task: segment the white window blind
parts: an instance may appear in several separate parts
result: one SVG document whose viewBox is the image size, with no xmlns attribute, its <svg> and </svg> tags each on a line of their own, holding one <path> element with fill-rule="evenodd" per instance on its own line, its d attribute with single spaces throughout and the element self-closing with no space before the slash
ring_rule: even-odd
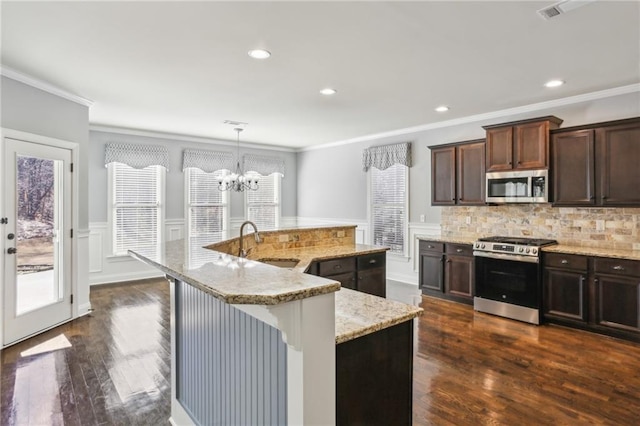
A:
<svg viewBox="0 0 640 426">
<path fill-rule="evenodd" d="M 136 169 L 121 163 L 113 162 L 108 165 L 110 172 L 111 183 L 113 242 L 113 254 L 118 255 L 124 255 L 130 249 L 152 258 L 158 258 L 161 241 L 161 231 L 163 212 L 163 180 L 165 169 L 161 166 L 155 165 L 140 169 Z"/>
<path fill-rule="evenodd" d="M 229 192 L 218 190 L 218 178 L 228 172 L 221 170 L 212 173 L 208 173 L 196 168 L 187 168 L 185 172 L 187 201 L 187 233 L 190 247 L 193 249 L 223 240 L 227 237 L 229 211 Z"/>
<path fill-rule="evenodd" d="M 401 164 L 396 164 L 384 170 L 380 170 L 375 167 L 370 168 L 371 182 L 371 213 L 373 244 L 390 247 L 390 251 L 402 255 L 406 254 L 407 211 L 408 205 L 407 197 L 408 193 L 408 167 Z"/>
<path fill-rule="evenodd" d="M 280 221 L 280 174 L 273 174 L 269 176 L 260 176 L 259 185 L 259 189 L 255 191 L 246 191 L 247 218 L 255 223 L 259 230 L 275 229 L 279 227 Z"/>
</svg>

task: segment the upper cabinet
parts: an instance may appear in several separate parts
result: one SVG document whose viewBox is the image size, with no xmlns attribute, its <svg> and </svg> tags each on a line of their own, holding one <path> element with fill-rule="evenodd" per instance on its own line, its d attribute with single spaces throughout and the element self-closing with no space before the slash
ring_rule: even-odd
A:
<svg viewBox="0 0 640 426">
<path fill-rule="evenodd" d="M 640 200 L 640 141 L 640 119 L 632 119 L 594 127 L 555 132 L 552 136 L 551 145 L 551 170 L 553 181 L 553 206 L 640 206 Z"/>
<path fill-rule="evenodd" d="M 515 170 L 542 169 L 548 167 L 549 137 L 550 130 L 557 129 L 562 122 L 559 118 L 552 116 L 495 125 L 483 126 L 486 131 L 486 172 Z"/>
<path fill-rule="evenodd" d="M 484 167 L 485 145 L 484 140 L 475 140 L 451 145 L 431 147 L 432 171 L 431 182 L 432 205 L 485 205 L 484 185 L 485 181 L 485 171 Z"/>
</svg>

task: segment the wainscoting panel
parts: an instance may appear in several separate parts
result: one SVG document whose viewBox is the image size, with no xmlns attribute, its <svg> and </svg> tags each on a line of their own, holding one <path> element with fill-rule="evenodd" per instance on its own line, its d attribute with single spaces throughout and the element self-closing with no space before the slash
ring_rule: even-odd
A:
<svg viewBox="0 0 640 426">
<path fill-rule="evenodd" d="M 252 424 L 281 425 L 287 424 L 287 347 L 279 330 L 227 304 L 188 284 L 175 280 L 176 314 L 176 397 L 197 424 L 210 425 Z"/>
</svg>

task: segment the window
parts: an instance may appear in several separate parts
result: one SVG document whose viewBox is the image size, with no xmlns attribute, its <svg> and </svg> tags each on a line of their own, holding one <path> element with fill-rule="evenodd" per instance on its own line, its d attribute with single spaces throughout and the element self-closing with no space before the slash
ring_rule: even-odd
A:
<svg viewBox="0 0 640 426">
<path fill-rule="evenodd" d="M 406 256 L 408 201 L 408 167 L 402 164 L 395 164 L 381 171 L 375 167 L 370 167 L 370 189 L 372 238 L 373 244 L 390 247 L 390 252 Z"/>
<path fill-rule="evenodd" d="M 187 234 L 191 243 L 201 246 L 224 240 L 227 236 L 229 217 L 229 209 L 228 205 L 229 191 L 219 191 L 218 178 L 222 176 L 227 172 L 221 170 L 209 174 L 197 168 L 185 168 L 187 220 Z"/>
<path fill-rule="evenodd" d="M 275 229 L 279 227 L 280 223 L 280 175 L 276 173 L 266 176 L 260 176 L 259 185 L 259 189 L 255 191 L 248 190 L 246 193 L 247 219 L 254 222 L 259 230 Z"/>
<path fill-rule="evenodd" d="M 158 165 L 149 166 L 142 169 L 137 169 L 118 162 L 112 162 L 108 164 L 110 188 L 112 236 L 113 255 L 126 255 L 129 249 L 135 250 L 146 257 L 157 258 L 163 238 L 162 231 L 164 212 L 164 205 L 163 201 L 165 168 Z"/>
</svg>

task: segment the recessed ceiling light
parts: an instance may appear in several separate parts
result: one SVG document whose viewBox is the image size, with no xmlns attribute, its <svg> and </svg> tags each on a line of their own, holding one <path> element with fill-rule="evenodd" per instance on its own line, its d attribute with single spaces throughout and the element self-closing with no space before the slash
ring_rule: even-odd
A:
<svg viewBox="0 0 640 426">
<path fill-rule="evenodd" d="M 565 82 L 561 80 L 550 80 L 543 85 L 548 88 L 553 88 L 558 87 L 564 84 Z"/>
<path fill-rule="evenodd" d="M 269 51 L 262 49 L 256 49 L 248 51 L 248 55 L 253 58 L 256 59 L 264 59 L 268 58 L 272 55 Z"/>
<path fill-rule="evenodd" d="M 333 95 L 337 93 L 337 90 L 332 88 L 325 88 L 319 91 L 323 95 Z"/>
<path fill-rule="evenodd" d="M 449 110 L 449 107 L 444 105 L 440 106 L 439 105 L 436 109 L 435 107 L 435 111 L 440 112 L 445 112 Z"/>
</svg>

